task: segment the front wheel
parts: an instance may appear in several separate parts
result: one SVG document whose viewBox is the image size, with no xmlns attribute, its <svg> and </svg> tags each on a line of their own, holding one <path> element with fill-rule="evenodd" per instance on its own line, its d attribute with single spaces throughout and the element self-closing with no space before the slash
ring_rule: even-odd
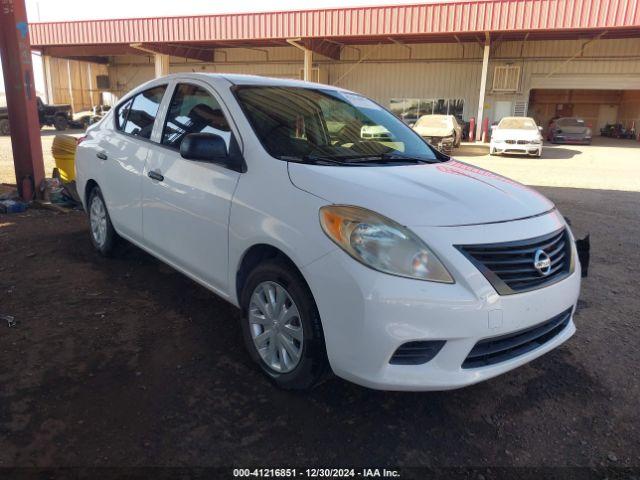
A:
<svg viewBox="0 0 640 480">
<path fill-rule="evenodd" d="M 102 255 L 107 256 L 111 255 L 114 249 L 118 237 L 112 225 L 100 187 L 94 187 L 89 196 L 88 208 L 91 240 L 93 245 Z"/>
<path fill-rule="evenodd" d="M 53 127 L 58 131 L 62 131 L 66 130 L 69 126 L 69 123 L 66 117 L 59 115 L 54 118 Z"/>
<path fill-rule="evenodd" d="M 0 122 L 0 135 L 6 136 L 10 135 L 10 127 L 9 120 L 7 119 L 1 119 Z"/>
<path fill-rule="evenodd" d="M 310 389 L 320 381 L 328 370 L 328 363 L 322 327 L 318 311 L 312 295 L 300 273 L 291 265 L 283 259 L 274 259 L 261 264 L 249 274 L 241 295 L 241 305 L 243 313 L 242 328 L 246 346 L 252 359 L 258 364 L 264 373 L 281 388 L 301 390 Z"/>
</svg>

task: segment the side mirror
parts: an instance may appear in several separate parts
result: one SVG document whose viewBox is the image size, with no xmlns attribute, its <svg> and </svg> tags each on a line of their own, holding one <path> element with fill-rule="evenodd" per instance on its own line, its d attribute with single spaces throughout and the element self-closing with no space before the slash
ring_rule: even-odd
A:
<svg viewBox="0 0 640 480">
<path fill-rule="evenodd" d="M 226 143 L 222 137 L 218 135 L 209 133 L 193 133 L 187 135 L 180 144 L 180 153 L 183 158 L 191 160 L 206 161 L 217 163 L 227 163 L 229 157 L 227 149 Z"/>
<path fill-rule="evenodd" d="M 228 152 L 225 140 L 219 135 L 210 133 L 193 133 L 187 135 L 183 140 L 180 146 L 180 154 L 184 159 L 210 162 L 224 165 L 232 170 L 242 173 L 246 171 L 246 165 L 239 145 L 234 135 L 231 133 Z"/>
<path fill-rule="evenodd" d="M 494 124 L 492 124 L 491 126 L 490 124 L 490 129 L 493 130 L 498 126 Z"/>
<path fill-rule="evenodd" d="M 541 133 L 543 131 L 543 127 L 542 126 L 538 126 L 538 129 Z"/>
</svg>

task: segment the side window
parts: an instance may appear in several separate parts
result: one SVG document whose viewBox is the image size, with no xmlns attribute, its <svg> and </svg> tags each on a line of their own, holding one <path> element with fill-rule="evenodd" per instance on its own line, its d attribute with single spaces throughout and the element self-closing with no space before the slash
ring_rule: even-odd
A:
<svg viewBox="0 0 640 480">
<path fill-rule="evenodd" d="M 150 138 L 158 110 L 167 86 L 162 85 L 145 91 L 134 97 L 133 102 L 130 108 L 124 128 L 124 132 L 133 135 L 148 139 Z"/>
<path fill-rule="evenodd" d="M 231 130 L 219 104 L 215 98 L 204 89 L 198 86 L 190 84 L 179 84 L 176 88 L 167 114 L 166 121 L 162 137 L 162 144 L 177 149 L 186 135 L 193 133 L 211 133 L 219 135 L 224 139 L 228 149 L 231 136 Z"/>
<path fill-rule="evenodd" d="M 123 131 L 127 118 L 133 99 L 129 99 L 129 100 L 119 107 L 117 111 L 116 120 L 116 125 L 118 130 Z"/>
</svg>

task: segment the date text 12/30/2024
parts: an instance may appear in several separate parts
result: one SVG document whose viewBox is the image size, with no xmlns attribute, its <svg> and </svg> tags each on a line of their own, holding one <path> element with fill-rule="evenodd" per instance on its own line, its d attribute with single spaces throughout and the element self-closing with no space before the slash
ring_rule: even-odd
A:
<svg viewBox="0 0 640 480">
<path fill-rule="evenodd" d="M 249 469 L 237 468 L 232 470 L 234 478 L 249 478 L 253 477 L 260 478 L 400 478 L 400 474 L 397 470 L 382 468 L 364 468 L 360 469 L 346 468 L 309 468 L 305 469 L 285 468 L 265 468 Z"/>
</svg>

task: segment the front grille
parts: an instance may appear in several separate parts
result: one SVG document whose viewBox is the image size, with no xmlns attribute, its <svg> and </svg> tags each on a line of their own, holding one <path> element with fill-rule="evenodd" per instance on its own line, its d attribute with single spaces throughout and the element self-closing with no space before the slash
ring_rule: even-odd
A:
<svg viewBox="0 0 640 480">
<path fill-rule="evenodd" d="M 457 247 L 483 274 L 500 295 L 514 294 L 541 288 L 561 280 L 569 275 L 574 269 L 570 241 L 567 230 L 563 228 L 550 234 L 526 240 L 502 243 L 475 245 L 461 245 Z M 538 251 L 544 252 L 538 257 L 544 259 L 546 254 L 550 261 L 550 267 L 540 270 L 535 267 L 536 255 Z"/>
<path fill-rule="evenodd" d="M 433 341 L 414 341 L 403 344 L 398 348 L 390 359 L 389 363 L 401 365 L 418 365 L 426 363 L 433 359 L 445 344 L 445 340 L 437 340 Z"/>
<path fill-rule="evenodd" d="M 525 354 L 540 347 L 558 335 L 568 324 L 571 318 L 572 308 L 570 308 L 549 320 L 533 327 L 503 336 L 486 339 L 477 343 L 462 364 L 462 368 L 473 368 L 484 367 L 506 361 Z"/>
</svg>

